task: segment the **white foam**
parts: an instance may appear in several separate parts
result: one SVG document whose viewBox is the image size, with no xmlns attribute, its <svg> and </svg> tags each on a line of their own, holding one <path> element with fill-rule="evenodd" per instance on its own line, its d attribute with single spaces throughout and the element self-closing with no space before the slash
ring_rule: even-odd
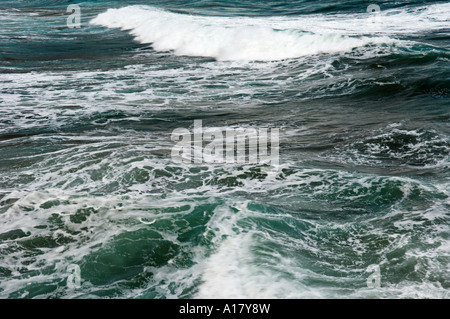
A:
<svg viewBox="0 0 450 319">
<path fill-rule="evenodd" d="M 363 47 L 370 44 L 394 44 L 397 40 L 387 37 L 350 37 L 340 32 L 311 33 L 302 31 L 302 21 L 263 19 L 211 17 L 205 17 L 186 15 L 173 13 L 147 6 L 130 6 L 118 9 L 111 9 L 101 14 L 91 21 L 92 24 L 127 30 L 141 43 L 152 43 L 153 48 L 158 51 L 172 51 L 177 55 L 212 57 L 222 61 L 265 61 L 280 60 L 324 53 L 346 52 L 359 47 Z"/>
<path fill-rule="evenodd" d="M 304 30 L 316 33 L 328 33 L 332 32 L 349 35 L 411 35 L 418 32 L 424 32 L 432 30 L 439 30 L 443 32 L 448 32 L 450 18 L 450 3 L 410 8 L 392 9 L 386 10 L 382 9 L 380 13 L 376 14 L 368 14 L 365 12 L 359 14 L 311 15 L 306 15 L 299 18 L 291 18 L 283 19 L 281 23 L 277 22 L 272 23 L 274 27 L 289 27 L 293 28 L 300 27 Z"/>
</svg>

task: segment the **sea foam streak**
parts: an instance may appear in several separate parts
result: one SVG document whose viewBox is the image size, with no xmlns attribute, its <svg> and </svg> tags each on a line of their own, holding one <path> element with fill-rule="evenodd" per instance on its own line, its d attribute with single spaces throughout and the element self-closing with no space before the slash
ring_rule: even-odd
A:
<svg viewBox="0 0 450 319">
<path fill-rule="evenodd" d="M 323 53 L 347 52 L 353 49 L 371 44 L 391 44 L 398 41 L 385 36 L 377 37 L 368 36 L 351 37 L 338 32 L 318 33 L 308 32 L 301 29 L 301 20 L 294 23 L 290 20 L 284 20 L 242 18 L 206 17 L 178 14 L 146 6 L 131 6 L 118 9 L 110 9 L 93 19 L 90 23 L 111 28 L 120 28 L 124 30 L 130 30 L 132 35 L 141 43 L 152 43 L 154 49 L 158 51 L 173 51 L 177 55 L 211 57 L 221 61 L 273 61 Z"/>
</svg>

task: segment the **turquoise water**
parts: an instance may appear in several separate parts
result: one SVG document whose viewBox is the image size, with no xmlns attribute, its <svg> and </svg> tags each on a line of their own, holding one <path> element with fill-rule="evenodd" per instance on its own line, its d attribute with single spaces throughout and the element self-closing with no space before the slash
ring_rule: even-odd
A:
<svg viewBox="0 0 450 319">
<path fill-rule="evenodd" d="M 0 1 L 0 258 L 0 298 L 448 298 L 450 285 L 449 211 L 450 103 L 450 4 L 445 1 L 205 1 L 81 1 L 81 28 L 68 28 L 66 10 L 71 1 L 14 1 Z M 273 167 L 263 164 L 196 164 L 173 162 L 171 132 L 177 128 L 193 129 L 194 120 L 203 120 L 203 127 L 234 128 L 280 128 L 279 166 Z M 367 286 L 370 265 L 380 266 L 380 288 Z M 68 268 L 79 267 L 80 284 L 71 287 Z M 366 12 L 369 4 L 379 4 L 380 14 Z"/>
</svg>

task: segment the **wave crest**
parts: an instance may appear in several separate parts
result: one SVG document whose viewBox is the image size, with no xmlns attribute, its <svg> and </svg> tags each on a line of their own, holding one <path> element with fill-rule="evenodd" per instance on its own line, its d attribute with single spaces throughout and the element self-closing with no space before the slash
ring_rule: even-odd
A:
<svg viewBox="0 0 450 319">
<path fill-rule="evenodd" d="M 273 61 L 323 53 L 347 52 L 353 49 L 371 44 L 392 43 L 397 41 L 385 36 L 379 37 L 352 37 L 336 33 L 327 33 L 321 34 L 302 31 L 287 24 L 285 29 L 275 29 L 272 22 L 268 20 L 263 23 L 257 19 L 236 17 L 232 18 L 195 16 L 173 13 L 146 6 L 130 6 L 118 9 L 110 9 L 99 15 L 90 22 L 93 24 L 113 28 L 119 28 L 130 31 L 137 41 L 141 43 L 151 43 L 154 49 L 158 51 L 172 51 L 177 55 L 211 57 L 221 61 Z"/>
</svg>

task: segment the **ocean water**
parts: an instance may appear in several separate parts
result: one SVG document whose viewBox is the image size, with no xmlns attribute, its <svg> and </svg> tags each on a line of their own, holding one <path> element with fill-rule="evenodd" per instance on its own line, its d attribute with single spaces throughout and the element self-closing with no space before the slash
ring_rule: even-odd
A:
<svg viewBox="0 0 450 319">
<path fill-rule="evenodd" d="M 450 285 L 450 3 L 446 1 L 400 1 L 226 0 L 123 1 L 1 0 L 0 13 L 0 298 L 448 298 Z M 279 128 L 279 160 L 277 167 L 264 164 L 182 163 L 171 160 L 172 130 L 180 128 L 192 129 L 195 120 L 202 120 L 204 127 L 233 128 Z M 81 10 L 81 28 L 69 28 L 67 6 L 77 3 Z M 378 267 L 379 285 L 368 286 L 372 266 Z M 379 5 L 380 12 L 368 12 L 369 5 Z"/>
</svg>

